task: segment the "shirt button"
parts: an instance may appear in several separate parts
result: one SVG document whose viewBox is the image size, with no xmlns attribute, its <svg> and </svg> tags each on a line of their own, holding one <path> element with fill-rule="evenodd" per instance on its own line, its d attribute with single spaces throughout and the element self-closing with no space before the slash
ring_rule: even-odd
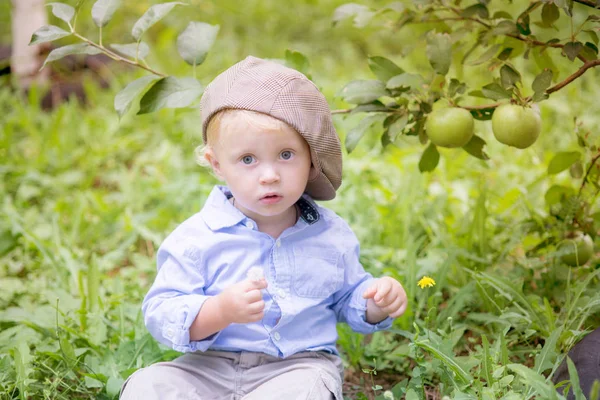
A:
<svg viewBox="0 0 600 400">
<path fill-rule="evenodd" d="M 274 335 L 274 339 L 277 341 L 281 339 L 281 336 L 279 332 L 275 332 Z"/>
<path fill-rule="evenodd" d="M 277 247 L 280 247 L 281 245 L 281 240 L 279 239 L 277 239 L 276 244 Z"/>
<path fill-rule="evenodd" d="M 173 329 L 169 328 L 166 333 L 167 337 L 171 338 L 173 337 L 174 333 Z"/>
<path fill-rule="evenodd" d="M 254 223 L 250 221 L 248 222 L 247 222 L 246 226 L 250 229 L 254 229 Z"/>
<path fill-rule="evenodd" d="M 282 298 L 283 300 L 286 296 L 286 292 L 282 289 L 278 289 L 277 292 L 278 297 Z"/>
</svg>

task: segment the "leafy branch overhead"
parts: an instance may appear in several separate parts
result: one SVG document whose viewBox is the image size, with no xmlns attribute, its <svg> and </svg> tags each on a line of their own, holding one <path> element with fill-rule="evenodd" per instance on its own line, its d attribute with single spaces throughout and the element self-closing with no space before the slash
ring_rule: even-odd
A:
<svg viewBox="0 0 600 400">
<path fill-rule="evenodd" d="M 333 111 L 337 114 L 361 112 L 380 115 L 381 125 L 370 119 L 353 130 L 348 151 L 352 151 L 360 139 L 375 125 L 382 130 L 381 142 L 386 147 L 401 135 L 416 136 L 425 147 L 419 167 L 422 172 L 433 170 L 439 161 L 439 154 L 434 147 L 461 147 L 471 155 L 484 160 L 488 158 L 484 151 L 485 141 L 475 134 L 476 127 L 470 120 L 491 120 L 495 138 L 504 144 L 521 149 L 531 146 L 542 132 L 538 103 L 570 84 L 590 69 L 600 65 L 598 54 L 600 17 L 600 1 L 595 0 L 569 1 L 534 1 L 512 16 L 506 6 L 493 1 L 483 1 L 473 4 L 435 0 L 424 0 L 405 6 L 399 3 L 376 9 L 349 3 L 337 8 L 333 16 L 334 27 L 350 18 L 355 27 L 362 28 L 370 24 L 385 27 L 392 26 L 396 32 L 404 27 L 426 24 L 427 28 L 415 48 L 428 58 L 431 69 L 423 71 L 406 71 L 387 58 L 380 56 L 368 57 L 368 65 L 376 79 L 351 81 L 338 94 L 355 108 Z M 480 87 L 461 81 L 469 68 L 488 69 L 492 81 Z M 574 64 L 572 72 L 559 80 L 558 57 Z M 530 87 L 524 84 L 525 69 L 538 71 Z M 399 130 L 396 121 L 403 121 Z M 469 110 L 469 116 L 459 110 Z"/>
<path fill-rule="evenodd" d="M 203 87 L 196 79 L 196 67 L 204 62 L 208 53 L 215 41 L 219 29 L 218 25 L 212 25 L 202 22 L 190 22 L 184 31 L 178 36 L 177 43 L 178 52 L 184 61 L 193 66 L 193 77 L 178 78 L 169 76 L 153 69 L 146 63 L 146 58 L 150 53 L 150 48 L 142 39 L 144 34 L 177 6 L 185 6 L 185 3 L 173 2 L 158 4 L 150 7 L 133 25 L 131 32 L 133 42 L 124 44 L 114 43 L 104 47 L 103 41 L 102 28 L 107 25 L 121 4 L 121 0 L 98 0 L 92 5 L 91 16 L 99 31 L 99 40 L 96 42 L 79 34 L 74 23 L 80 10 L 65 3 L 49 3 L 55 16 L 67 24 L 68 30 L 53 25 L 41 27 L 33 34 L 30 44 L 49 42 L 72 36 L 80 42 L 55 48 L 48 56 L 42 68 L 48 63 L 72 54 L 103 54 L 116 61 L 125 63 L 146 70 L 152 74 L 138 79 L 132 82 L 116 95 L 114 103 L 115 109 L 121 117 L 136 103 L 140 104 L 139 114 L 151 112 L 164 108 L 175 108 L 188 107 L 198 100 L 203 91 Z"/>
<path fill-rule="evenodd" d="M 427 56 L 431 69 L 408 72 L 384 56 L 370 56 L 368 64 L 376 79 L 351 81 L 340 90 L 339 95 L 347 102 L 357 106 L 346 110 L 335 110 L 333 114 L 368 113 L 367 117 L 349 132 L 346 139 L 346 149 L 351 152 L 367 132 L 382 127 L 381 143 L 385 146 L 392 144 L 401 136 L 416 136 L 425 147 L 419 167 L 423 171 L 431 171 L 437 166 L 440 155 L 436 147 L 463 148 L 468 154 L 483 160 L 489 159 L 485 151 L 486 141 L 476 134 L 477 124 L 473 120 L 491 120 L 495 138 L 501 143 L 521 149 L 531 146 L 541 134 L 542 125 L 537 104 L 570 84 L 590 69 L 600 65 L 598 54 L 600 23 L 598 0 L 564 1 L 552 0 L 534 1 L 512 16 L 506 7 L 490 0 L 462 6 L 458 2 L 450 3 L 440 0 L 422 0 L 407 6 L 395 1 L 379 9 L 351 3 L 338 7 L 333 14 L 334 27 L 350 18 L 356 27 L 361 28 L 382 18 L 388 19 L 382 27 L 393 26 L 395 30 L 426 23 L 427 28 L 416 49 Z M 55 48 L 48 56 L 44 64 L 72 54 L 104 54 L 113 59 L 145 70 L 151 73 L 130 83 L 115 97 L 114 106 L 120 117 L 139 103 L 139 115 L 166 108 L 188 107 L 197 101 L 204 89 L 196 79 L 196 67 L 204 62 L 216 39 L 220 26 L 191 21 L 177 38 L 176 47 L 183 60 L 193 67 L 193 78 L 170 77 L 150 67 L 146 60 L 150 53 L 150 47 L 142 41 L 144 34 L 175 8 L 187 5 L 178 1 L 153 5 L 134 23 L 131 30 L 132 42 L 103 44 L 102 28 L 107 25 L 121 4 L 121 0 L 98 0 L 93 4 L 91 16 L 98 29 L 98 42 L 77 33 L 75 23 L 80 10 L 64 3 L 48 3 L 54 15 L 66 24 L 66 29 L 56 26 L 43 26 L 32 35 L 31 44 L 73 37 L 78 42 Z M 467 68 L 487 69 L 491 76 L 490 82 L 477 88 L 462 79 Z M 299 52 L 286 50 L 285 63 L 310 76 L 308 58 Z M 572 72 L 561 79 L 555 60 L 561 57 L 574 64 Z M 529 87 L 524 81 L 523 59 L 527 64 L 527 70 L 537 69 L 537 75 Z"/>
</svg>

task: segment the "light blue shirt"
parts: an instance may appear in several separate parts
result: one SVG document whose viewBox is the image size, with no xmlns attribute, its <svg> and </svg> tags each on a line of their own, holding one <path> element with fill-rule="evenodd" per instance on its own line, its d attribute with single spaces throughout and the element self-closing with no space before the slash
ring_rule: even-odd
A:
<svg viewBox="0 0 600 400">
<path fill-rule="evenodd" d="M 302 213 L 296 224 L 283 232 L 278 239 L 257 230 L 257 224 L 233 206 L 228 199 L 231 195 L 227 187 L 215 186 L 201 211 L 183 222 L 164 240 L 157 253 L 158 274 L 143 302 L 142 308 L 147 328 L 158 341 L 182 352 L 214 350 L 260 352 L 279 357 L 286 357 L 301 351 L 327 351 L 338 355 L 335 344 L 337 339 L 336 322 L 346 322 L 355 332 L 368 333 L 391 327 L 392 320 L 388 318 L 376 325 L 365 321 L 366 300 L 361 295 L 373 283 L 373 277 L 365 272 L 359 261 L 359 242 L 347 223 L 333 212 L 316 204 L 309 196 L 305 195 L 297 202 Z M 203 340 L 190 341 L 189 329 L 205 301 L 223 291 L 226 287 L 247 279 L 247 271 L 254 266 L 262 267 L 269 288 L 263 290 L 263 298 L 266 304 L 264 318 L 260 321 L 247 324 L 233 324 Z"/>
</svg>

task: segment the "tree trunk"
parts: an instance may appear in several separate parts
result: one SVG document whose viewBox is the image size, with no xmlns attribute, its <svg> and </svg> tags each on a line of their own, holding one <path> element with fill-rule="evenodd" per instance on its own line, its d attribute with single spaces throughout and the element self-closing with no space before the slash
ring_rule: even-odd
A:
<svg viewBox="0 0 600 400">
<path fill-rule="evenodd" d="M 39 44 L 31 46 L 28 45 L 34 32 L 41 27 L 48 24 L 44 0 L 12 0 L 12 42 L 11 73 L 15 78 L 15 82 L 23 89 L 28 89 L 32 83 L 36 82 L 40 84 L 47 82 L 48 78 L 48 69 L 38 71 L 43 63 L 43 57 L 39 55 L 43 51 L 44 44 Z"/>
</svg>

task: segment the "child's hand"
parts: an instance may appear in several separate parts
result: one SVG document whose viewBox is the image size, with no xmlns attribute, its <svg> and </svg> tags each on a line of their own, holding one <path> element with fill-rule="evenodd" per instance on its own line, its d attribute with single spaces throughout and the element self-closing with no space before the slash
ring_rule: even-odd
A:
<svg viewBox="0 0 600 400">
<path fill-rule="evenodd" d="M 363 298 L 370 299 L 367 303 L 367 319 L 369 322 L 381 320 L 388 316 L 395 318 L 400 316 L 405 312 L 407 305 L 407 296 L 405 291 L 401 284 L 396 280 L 390 277 L 383 277 L 376 280 L 363 294 Z"/>
<path fill-rule="evenodd" d="M 227 323 L 249 323 L 261 320 L 264 316 L 264 311 L 265 303 L 262 299 L 262 295 L 261 290 L 267 288 L 267 282 L 264 278 L 259 280 L 246 280 L 228 287 L 221 293 L 215 297 L 218 306 L 222 316 Z"/>
</svg>

